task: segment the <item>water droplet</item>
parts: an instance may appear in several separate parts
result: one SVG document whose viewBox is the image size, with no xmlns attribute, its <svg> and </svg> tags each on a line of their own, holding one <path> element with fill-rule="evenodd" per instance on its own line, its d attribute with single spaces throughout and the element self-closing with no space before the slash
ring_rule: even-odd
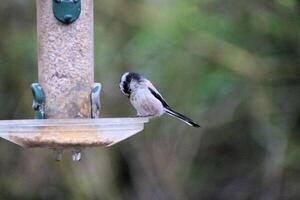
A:
<svg viewBox="0 0 300 200">
<path fill-rule="evenodd" d="M 80 161 L 81 159 L 81 149 L 74 149 L 72 152 L 72 160 L 75 161 Z"/>
</svg>

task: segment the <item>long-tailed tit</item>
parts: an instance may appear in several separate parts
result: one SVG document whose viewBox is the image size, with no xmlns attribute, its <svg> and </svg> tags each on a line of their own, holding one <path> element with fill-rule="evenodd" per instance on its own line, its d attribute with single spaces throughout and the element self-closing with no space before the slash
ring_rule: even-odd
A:
<svg viewBox="0 0 300 200">
<path fill-rule="evenodd" d="M 158 91 L 153 85 L 150 81 L 140 74 L 132 72 L 127 72 L 122 75 L 119 86 L 121 91 L 125 95 L 129 98 L 131 103 L 136 110 L 138 116 L 143 117 L 157 117 L 162 115 L 166 113 L 179 119 L 191 126 L 196 127 L 201 127 L 196 123 L 189 118 L 173 110 L 164 99 Z"/>
</svg>

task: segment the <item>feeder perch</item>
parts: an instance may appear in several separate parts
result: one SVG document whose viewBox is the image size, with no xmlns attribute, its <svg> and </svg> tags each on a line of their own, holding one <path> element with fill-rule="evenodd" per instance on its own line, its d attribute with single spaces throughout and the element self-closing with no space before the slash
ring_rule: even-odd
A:
<svg viewBox="0 0 300 200">
<path fill-rule="evenodd" d="M 94 82 L 93 23 L 93 0 L 55 0 L 51 1 L 37 0 L 38 62 L 38 79 L 39 83 L 32 84 L 33 102 L 32 106 L 35 111 L 35 120 L 0 120 L 0 136 L 5 139 L 18 145 L 29 148 L 37 147 L 53 149 L 56 159 L 61 160 L 64 149 L 71 149 L 72 153 L 72 159 L 78 162 L 81 158 L 81 149 L 88 147 L 94 147 L 101 146 L 105 147 L 113 145 L 143 130 L 144 123 L 148 122 L 148 118 L 99 118 L 101 104 L 100 100 L 102 85 Z"/>
</svg>

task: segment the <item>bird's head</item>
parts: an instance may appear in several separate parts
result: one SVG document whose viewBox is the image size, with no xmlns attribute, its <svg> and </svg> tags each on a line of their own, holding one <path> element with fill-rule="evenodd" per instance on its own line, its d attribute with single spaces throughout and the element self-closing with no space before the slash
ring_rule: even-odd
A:
<svg viewBox="0 0 300 200">
<path fill-rule="evenodd" d="M 127 96 L 130 97 L 131 93 L 137 88 L 138 88 L 141 83 L 142 83 L 144 79 L 142 75 L 134 72 L 125 72 L 121 77 L 119 86 L 122 93 Z"/>
</svg>

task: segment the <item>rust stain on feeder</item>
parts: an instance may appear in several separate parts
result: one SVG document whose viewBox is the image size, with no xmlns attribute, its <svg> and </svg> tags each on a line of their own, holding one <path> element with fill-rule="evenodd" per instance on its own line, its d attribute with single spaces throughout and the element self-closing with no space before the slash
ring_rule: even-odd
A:
<svg viewBox="0 0 300 200">
<path fill-rule="evenodd" d="M 60 135 L 52 135 L 50 138 L 49 135 L 44 135 L 42 134 L 38 136 L 30 138 L 24 138 L 16 136 L 11 136 L 10 139 L 15 142 L 24 147 L 30 148 L 43 147 L 56 148 L 60 147 L 64 148 L 85 147 L 107 146 L 112 145 L 113 141 L 99 139 L 99 137 L 95 136 L 95 137 L 90 135 L 90 137 L 86 138 L 72 139 L 69 134 L 66 135 L 61 133 L 57 133 Z"/>
<path fill-rule="evenodd" d="M 11 136 L 10 139 L 15 141 L 22 146 L 31 148 L 36 147 L 63 147 L 65 148 L 82 146 L 86 147 L 101 146 L 108 146 L 114 142 L 107 139 L 104 139 L 99 136 L 99 131 L 92 127 L 90 128 L 79 128 L 75 125 L 70 127 L 66 126 L 67 127 L 59 126 L 49 126 L 35 127 L 37 134 L 36 136 L 27 138 L 16 136 Z"/>
</svg>

